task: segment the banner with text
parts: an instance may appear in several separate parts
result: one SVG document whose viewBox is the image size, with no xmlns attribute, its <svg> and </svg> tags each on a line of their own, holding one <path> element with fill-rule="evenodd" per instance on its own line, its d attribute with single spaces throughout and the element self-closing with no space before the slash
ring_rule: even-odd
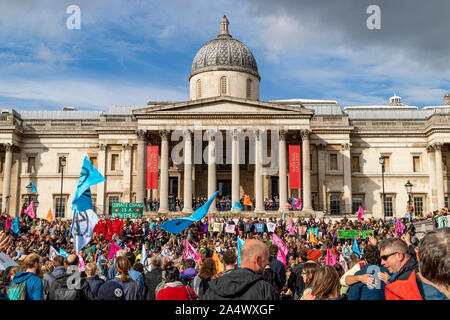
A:
<svg viewBox="0 0 450 320">
<path fill-rule="evenodd" d="M 301 187 L 301 160 L 300 145 L 289 145 L 289 188 L 292 189 L 297 189 Z"/>
<path fill-rule="evenodd" d="M 158 187 L 158 158 L 159 146 L 147 146 L 147 170 L 146 189 L 157 189 Z"/>
<path fill-rule="evenodd" d="M 127 219 L 131 219 L 142 218 L 143 214 L 144 203 L 125 203 L 113 202 L 112 205 L 112 216 L 113 220 L 116 217 Z"/>
<path fill-rule="evenodd" d="M 356 237 L 360 237 L 363 239 L 367 238 L 368 235 L 374 235 L 374 231 L 372 230 L 337 230 L 337 233 L 338 239 L 353 239 Z M 361 237 L 360 235 L 361 233 Z"/>
</svg>

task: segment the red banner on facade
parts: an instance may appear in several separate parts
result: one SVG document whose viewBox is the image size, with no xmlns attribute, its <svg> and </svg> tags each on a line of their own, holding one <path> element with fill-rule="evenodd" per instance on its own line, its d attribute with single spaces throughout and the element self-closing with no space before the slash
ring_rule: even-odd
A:
<svg viewBox="0 0 450 320">
<path fill-rule="evenodd" d="M 147 171 L 146 188 L 149 189 L 157 189 L 158 187 L 158 162 L 159 146 L 147 146 Z"/>
<path fill-rule="evenodd" d="M 301 187 L 301 160 L 300 145 L 289 145 L 289 188 L 292 189 L 297 189 Z"/>
</svg>

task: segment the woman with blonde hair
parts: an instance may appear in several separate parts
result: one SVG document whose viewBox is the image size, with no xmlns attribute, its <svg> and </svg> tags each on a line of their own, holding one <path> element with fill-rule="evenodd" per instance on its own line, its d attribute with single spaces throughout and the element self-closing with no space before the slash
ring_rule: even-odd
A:
<svg viewBox="0 0 450 320">
<path fill-rule="evenodd" d="M 99 277 L 100 273 L 100 267 L 96 264 L 92 262 L 90 262 L 86 264 L 85 271 L 87 277 L 86 280 L 92 292 L 97 298 L 98 293 L 100 286 L 106 282 Z"/>
<path fill-rule="evenodd" d="M 311 290 L 306 290 L 301 300 L 339 300 L 339 292 L 340 286 L 339 279 L 339 275 L 336 269 L 332 266 L 323 266 L 317 270 L 314 274 L 314 278 L 311 284 L 312 288 Z"/>
</svg>

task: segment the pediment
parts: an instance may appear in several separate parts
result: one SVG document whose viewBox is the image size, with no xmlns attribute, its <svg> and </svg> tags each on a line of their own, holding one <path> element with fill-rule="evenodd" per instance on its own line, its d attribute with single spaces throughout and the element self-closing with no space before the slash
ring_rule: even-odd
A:
<svg viewBox="0 0 450 320">
<path fill-rule="evenodd" d="M 270 102 L 254 101 L 236 98 L 226 97 L 218 97 L 214 98 L 202 99 L 191 101 L 165 104 L 155 105 L 140 109 L 134 110 L 133 113 L 136 117 L 142 116 L 159 114 L 163 115 L 172 114 L 200 115 L 211 114 L 230 114 L 242 115 L 246 114 L 251 115 L 262 114 L 274 115 L 278 114 L 283 115 L 290 114 L 312 116 L 315 112 L 298 106 L 288 106 Z"/>
</svg>

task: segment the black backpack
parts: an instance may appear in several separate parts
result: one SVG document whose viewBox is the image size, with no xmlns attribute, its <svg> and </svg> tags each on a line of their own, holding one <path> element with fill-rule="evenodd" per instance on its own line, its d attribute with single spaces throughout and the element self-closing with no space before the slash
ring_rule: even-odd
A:
<svg viewBox="0 0 450 320">
<path fill-rule="evenodd" d="M 78 289 L 69 289 L 67 284 L 69 276 L 67 275 L 62 276 L 64 277 L 57 277 L 53 282 L 51 286 L 51 290 L 53 293 L 53 300 L 80 300 L 80 290 Z"/>
</svg>

